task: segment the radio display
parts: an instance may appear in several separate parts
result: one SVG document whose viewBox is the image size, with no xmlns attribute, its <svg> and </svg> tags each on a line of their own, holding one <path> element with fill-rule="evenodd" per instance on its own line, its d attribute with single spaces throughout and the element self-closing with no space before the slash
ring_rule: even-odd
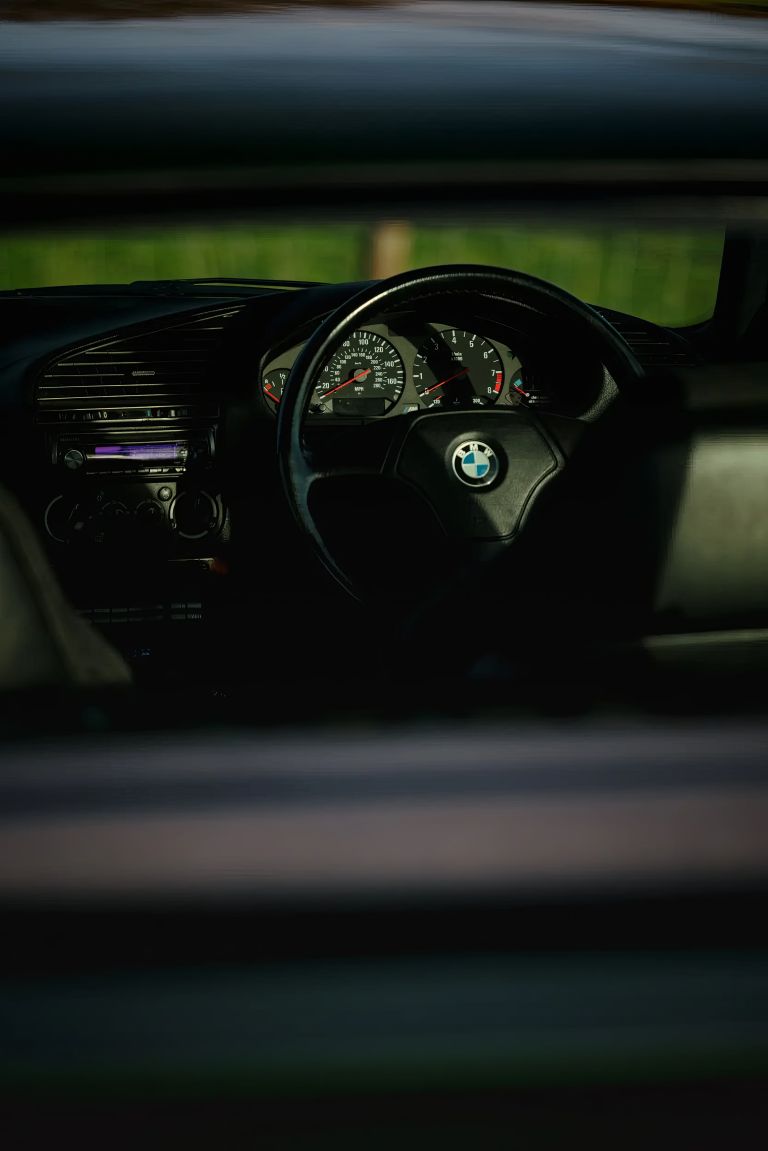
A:
<svg viewBox="0 0 768 1151">
<path fill-rule="evenodd" d="M 175 463 L 183 463 L 188 457 L 188 444 L 183 442 L 169 442 L 167 443 L 153 443 L 119 444 L 95 446 L 92 450 L 95 457 L 99 459 L 131 460 L 145 462 L 161 461 Z"/>
</svg>

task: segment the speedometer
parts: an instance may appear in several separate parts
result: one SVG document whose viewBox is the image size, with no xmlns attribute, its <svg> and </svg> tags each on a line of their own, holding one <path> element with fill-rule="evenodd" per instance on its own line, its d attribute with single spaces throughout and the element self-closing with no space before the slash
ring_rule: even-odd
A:
<svg viewBox="0 0 768 1151">
<path fill-rule="evenodd" d="M 435 408 L 486 406 L 496 402 L 503 388 L 504 374 L 502 361 L 498 351 L 490 341 L 476 334 L 456 329 L 447 329 L 435 333 L 421 346 L 415 359 L 413 376 L 417 392 L 425 406 Z"/>
<path fill-rule="evenodd" d="M 384 415 L 394 406 L 402 394 L 405 380 L 403 361 L 396 349 L 387 339 L 373 332 L 361 329 L 355 332 L 342 343 L 323 370 L 314 391 L 310 407 L 310 412 L 349 416 L 372 417 Z"/>
</svg>

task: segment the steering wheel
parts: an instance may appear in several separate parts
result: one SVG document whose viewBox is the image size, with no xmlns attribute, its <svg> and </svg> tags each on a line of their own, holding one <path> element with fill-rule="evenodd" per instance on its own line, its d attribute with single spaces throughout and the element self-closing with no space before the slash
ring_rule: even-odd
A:
<svg viewBox="0 0 768 1151">
<path fill-rule="evenodd" d="M 407 484 L 427 501 L 447 534 L 481 550 L 511 542 L 522 530 L 535 502 L 544 488 L 565 466 L 584 423 L 567 417 L 549 418 L 522 407 L 435 411 L 375 422 L 344 439 L 350 442 L 366 438 L 371 449 L 353 453 L 354 458 L 322 460 L 308 447 L 305 416 L 322 370 L 342 342 L 357 329 L 387 313 L 461 301 L 500 315 L 513 306 L 556 323 L 560 322 L 589 342 L 619 388 L 643 378 L 643 369 L 624 340 L 597 311 L 555 285 L 518 271 L 474 265 L 452 265 L 416 270 L 370 285 L 320 322 L 298 356 L 284 386 L 277 427 L 278 464 L 286 497 L 298 524 L 327 569 L 353 597 L 362 598 L 355 583 L 331 553 L 310 509 L 310 491 L 320 480 L 341 476 L 384 476 Z M 376 427 L 375 444 L 369 430 Z"/>
</svg>

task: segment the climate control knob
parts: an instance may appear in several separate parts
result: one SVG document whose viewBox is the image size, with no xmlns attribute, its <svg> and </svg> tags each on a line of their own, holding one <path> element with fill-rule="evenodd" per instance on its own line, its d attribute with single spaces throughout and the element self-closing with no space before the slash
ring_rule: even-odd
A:
<svg viewBox="0 0 768 1151">
<path fill-rule="evenodd" d="M 110 501 L 101 507 L 100 516 L 106 521 L 113 522 L 128 515 L 128 510 L 125 504 L 118 501 Z"/>
<path fill-rule="evenodd" d="M 216 528 L 219 514 L 217 501 L 207 492 L 199 490 L 191 490 L 180 493 L 171 506 L 170 512 L 172 524 L 182 538 L 194 539 L 201 538 Z"/>
<path fill-rule="evenodd" d="M 83 509 L 81 503 L 61 494 L 54 497 L 47 506 L 44 515 L 44 524 L 49 537 L 60 543 L 66 543 L 76 537 L 78 530 L 82 530 L 84 518 Z"/>
<path fill-rule="evenodd" d="M 143 527 L 152 527 L 161 525 L 164 519 L 164 511 L 162 507 L 159 503 L 150 500 L 143 502 L 136 507 L 135 514 L 136 518 L 139 524 Z"/>
</svg>

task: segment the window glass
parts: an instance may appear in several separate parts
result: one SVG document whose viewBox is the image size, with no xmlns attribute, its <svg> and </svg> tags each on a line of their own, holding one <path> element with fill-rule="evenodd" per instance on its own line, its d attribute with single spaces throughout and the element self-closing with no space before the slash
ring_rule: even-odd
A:
<svg viewBox="0 0 768 1151">
<path fill-rule="evenodd" d="M 124 228 L 73 233 L 17 233 L 0 244 L 0 288 L 12 288 L 219 276 L 276 279 L 343 281 L 390 275 L 402 270 L 441 263 L 483 263 L 519 269 L 558 284 L 586 301 L 633 314 L 664 324 L 680 326 L 704 320 L 713 313 L 724 241 L 723 232 L 626 229 L 618 227 L 597 229 L 469 224 L 430 226 L 405 220 L 367 223 L 332 222 L 271 225 L 226 225 L 202 228 L 174 227 L 137 230 Z"/>
</svg>

